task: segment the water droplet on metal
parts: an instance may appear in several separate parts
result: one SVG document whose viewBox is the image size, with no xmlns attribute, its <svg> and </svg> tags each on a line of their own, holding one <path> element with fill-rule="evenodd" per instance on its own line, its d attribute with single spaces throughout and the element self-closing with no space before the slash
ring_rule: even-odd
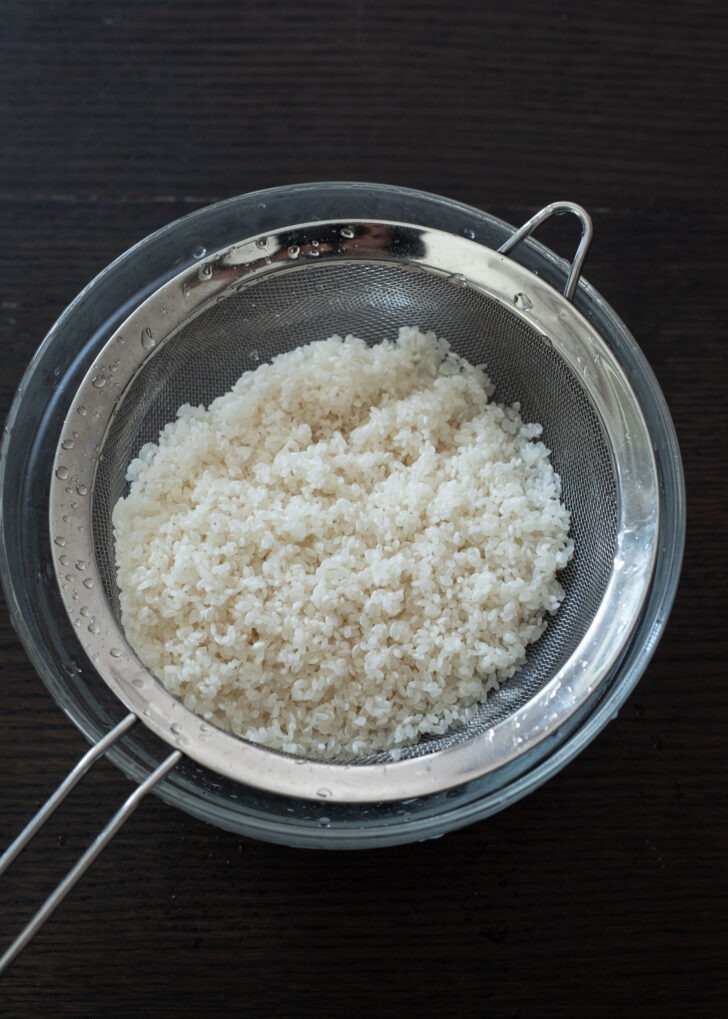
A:
<svg viewBox="0 0 728 1019">
<path fill-rule="evenodd" d="M 150 328 L 146 327 L 141 334 L 141 346 L 146 350 L 150 350 L 155 347 L 156 341 Z"/>
<path fill-rule="evenodd" d="M 61 447 L 66 450 L 72 449 L 74 446 L 74 441 L 71 439 L 66 439 L 61 442 Z"/>
<path fill-rule="evenodd" d="M 179 735 L 182 730 L 180 723 L 172 723 L 170 727 L 170 731 L 175 735 Z"/>
<path fill-rule="evenodd" d="M 355 230 L 353 226 L 348 226 L 341 229 L 341 236 L 346 239 L 353 239 L 355 236 Z"/>
<path fill-rule="evenodd" d="M 60 536 L 54 537 L 54 542 L 57 546 L 62 547 L 66 547 L 66 539 Z"/>
<path fill-rule="evenodd" d="M 311 241 L 311 243 L 314 248 L 318 248 L 320 244 L 319 240 L 315 239 Z"/>
<path fill-rule="evenodd" d="M 61 480 L 65 480 L 69 477 L 69 473 L 66 467 L 62 466 L 58 466 L 55 472 L 56 476 Z"/>
<path fill-rule="evenodd" d="M 454 285 L 464 288 L 468 286 L 468 282 L 465 276 L 461 274 L 452 274 L 449 278 L 449 282 Z"/>
<path fill-rule="evenodd" d="M 88 489 L 86 485 L 82 484 L 78 484 L 76 487 L 77 494 L 81 496 L 86 496 L 88 493 Z"/>
<path fill-rule="evenodd" d="M 89 590 L 93 588 L 94 583 L 93 578 L 88 577 L 83 580 L 83 586 Z"/>
<path fill-rule="evenodd" d="M 520 292 L 514 295 L 514 305 L 520 309 L 526 311 L 533 308 L 533 303 L 527 294 Z"/>
<path fill-rule="evenodd" d="M 68 556 L 64 554 L 59 556 L 59 562 L 62 566 L 67 567 L 70 561 Z"/>
<path fill-rule="evenodd" d="M 83 405 L 79 405 L 77 409 L 77 413 L 82 416 L 86 416 L 87 414 L 87 410 L 85 406 Z"/>
<path fill-rule="evenodd" d="M 189 297 L 191 290 L 191 286 L 189 282 L 185 282 L 182 288 L 182 292 L 184 297 Z"/>
<path fill-rule="evenodd" d="M 109 650 L 110 657 L 118 658 L 122 656 L 122 652 L 119 648 L 113 647 Z"/>
<path fill-rule="evenodd" d="M 206 264 L 201 266 L 198 272 L 198 277 L 202 280 L 206 280 L 211 278 L 213 274 L 213 268 L 211 264 Z"/>
<path fill-rule="evenodd" d="M 83 571 L 87 569 L 88 563 L 82 560 L 77 560 L 75 564 L 75 568 L 79 571 Z"/>
<path fill-rule="evenodd" d="M 90 610 L 87 605 L 86 607 L 85 605 L 80 608 L 80 614 L 85 617 L 89 617 L 90 615 Z"/>
<path fill-rule="evenodd" d="M 100 632 L 100 628 L 97 622 L 92 618 L 87 628 L 89 632 L 93 635 L 98 635 Z"/>
<path fill-rule="evenodd" d="M 261 237 L 256 240 L 256 246 L 260 248 L 266 248 L 268 241 L 267 237 Z"/>
<path fill-rule="evenodd" d="M 204 257 L 206 253 L 206 249 L 203 245 L 198 245 L 192 252 L 192 256 L 196 259 L 200 259 Z"/>
<path fill-rule="evenodd" d="M 103 374 L 99 374 L 92 378 L 92 385 L 96 388 L 100 389 L 104 387 L 107 381 L 105 376 Z"/>
<path fill-rule="evenodd" d="M 463 234 L 466 238 L 471 240 L 475 239 L 475 231 L 469 228 L 463 228 Z"/>
<path fill-rule="evenodd" d="M 318 820 L 319 825 L 323 827 L 329 827 L 331 824 L 331 819 L 325 816 L 321 816 Z"/>
<path fill-rule="evenodd" d="M 300 251 L 299 246 L 295 245 L 291 245 L 288 249 L 287 254 L 291 259 L 295 259 L 299 257 Z"/>
<path fill-rule="evenodd" d="M 332 795 L 332 791 L 327 788 L 319 788 L 316 792 L 316 794 L 319 798 L 326 799 L 330 798 Z"/>
</svg>

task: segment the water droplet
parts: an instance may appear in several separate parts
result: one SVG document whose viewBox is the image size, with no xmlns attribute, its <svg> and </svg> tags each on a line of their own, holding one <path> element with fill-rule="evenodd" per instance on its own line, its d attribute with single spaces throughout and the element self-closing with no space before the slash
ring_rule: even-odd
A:
<svg viewBox="0 0 728 1019">
<path fill-rule="evenodd" d="M 87 569 L 88 563 L 82 560 L 77 560 L 75 564 L 75 568 L 79 571 L 83 571 Z"/>
<path fill-rule="evenodd" d="M 299 246 L 295 245 L 291 245 L 287 250 L 288 255 L 291 259 L 295 259 L 299 257 L 300 251 Z"/>
<path fill-rule="evenodd" d="M 66 547 L 66 539 L 60 536 L 54 537 L 54 542 L 57 546 L 62 547 Z"/>
<path fill-rule="evenodd" d="M 329 827 L 331 824 L 331 819 L 325 816 L 321 816 L 318 820 L 319 825 L 323 827 Z"/>
<path fill-rule="evenodd" d="M 353 239 L 355 236 L 355 230 L 353 226 L 348 226 L 341 229 L 341 236 L 346 239 Z"/>
<path fill-rule="evenodd" d="M 318 248 L 320 244 L 319 240 L 315 239 L 311 241 L 311 243 L 314 248 Z"/>
<path fill-rule="evenodd" d="M 109 650 L 110 657 L 118 658 L 122 656 L 122 652 L 119 648 L 113 647 Z"/>
<path fill-rule="evenodd" d="M 156 341 L 150 328 L 151 327 L 146 327 L 141 334 L 141 346 L 146 350 L 150 350 L 155 347 Z"/>
<path fill-rule="evenodd" d="M 92 378 L 92 384 L 94 387 L 99 389 L 104 387 L 106 384 L 106 377 L 102 374 L 98 374 Z"/>
<path fill-rule="evenodd" d="M 68 556 L 64 554 L 59 556 L 59 562 L 62 566 L 67 567 L 70 561 Z"/>
<path fill-rule="evenodd" d="M 192 257 L 196 259 L 200 259 L 204 257 L 206 253 L 206 249 L 203 245 L 198 245 L 192 252 Z"/>
<path fill-rule="evenodd" d="M 459 287 L 464 288 L 468 286 L 468 282 L 465 276 L 461 274 L 452 274 L 449 278 L 449 282 L 454 285 Z"/>
<path fill-rule="evenodd" d="M 514 295 L 514 303 L 519 309 L 527 311 L 533 308 L 533 303 L 527 294 L 520 292 Z"/>
<path fill-rule="evenodd" d="M 182 288 L 182 292 L 184 297 L 189 297 L 191 290 L 191 285 L 189 282 L 185 282 Z"/>
<path fill-rule="evenodd" d="M 202 280 L 210 279 L 213 274 L 213 268 L 211 264 L 206 264 L 201 266 L 198 272 L 198 277 Z"/>
<path fill-rule="evenodd" d="M 125 337 L 122 335 L 118 335 L 116 339 L 116 342 L 121 345 L 125 345 L 126 341 Z"/>
<path fill-rule="evenodd" d="M 90 615 L 90 610 L 87 605 L 86 607 L 85 605 L 80 608 L 80 614 L 85 617 L 89 617 Z"/>
<path fill-rule="evenodd" d="M 82 416 L 86 416 L 87 414 L 87 410 L 85 406 L 83 405 L 79 405 L 77 409 L 77 413 Z"/>
<path fill-rule="evenodd" d="M 83 580 L 83 586 L 88 589 L 94 588 L 93 587 L 94 583 L 93 578 L 89 577 L 88 577 Z"/>
<path fill-rule="evenodd" d="M 170 725 L 170 730 L 172 734 L 177 735 L 181 734 L 182 728 L 179 723 L 174 723 Z"/>
<path fill-rule="evenodd" d="M 469 228 L 463 228 L 463 234 L 466 238 L 471 240 L 475 239 L 475 231 Z"/>
<path fill-rule="evenodd" d="M 254 349 L 249 352 L 249 356 L 251 360 L 257 364 L 261 363 L 261 356 L 258 350 Z"/>
<path fill-rule="evenodd" d="M 56 476 L 59 480 L 64 480 L 68 479 L 69 475 L 67 468 L 63 466 L 58 466 L 55 472 Z"/>
<path fill-rule="evenodd" d="M 88 495 L 88 487 L 83 484 L 77 484 L 76 489 L 77 493 L 82 497 Z"/>
<path fill-rule="evenodd" d="M 330 798 L 332 795 L 332 791 L 327 788 L 319 788 L 316 792 L 316 794 L 319 798 L 326 799 Z"/>
<path fill-rule="evenodd" d="M 260 248 L 264 248 L 267 246 L 268 240 L 266 237 L 261 237 L 256 240 L 256 246 Z"/>
<path fill-rule="evenodd" d="M 100 628 L 98 624 L 93 617 L 92 618 L 87 628 L 89 632 L 93 635 L 98 635 L 100 632 Z"/>
<path fill-rule="evenodd" d="M 68 450 L 74 448 L 74 443 L 73 439 L 64 439 L 61 444 L 61 448 Z"/>
</svg>

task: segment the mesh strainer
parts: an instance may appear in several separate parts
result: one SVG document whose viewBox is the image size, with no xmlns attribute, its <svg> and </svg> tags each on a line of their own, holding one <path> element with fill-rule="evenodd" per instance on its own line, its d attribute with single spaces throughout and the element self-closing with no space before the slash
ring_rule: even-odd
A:
<svg viewBox="0 0 728 1019">
<path fill-rule="evenodd" d="M 592 229 L 584 209 L 567 203 L 550 205 L 515 233 L 491 218 L 436 197 L 382 187 L 318 185 L 233 200 L 182 221 L 128 254 L 115 269 L 120 276 L 136 264 L 142 291 L 76 344 L 57 401 L 51 400 L 53 450 L 47 490 L 53 576 L 45 576 L 55 635 L 44 642 L 74 650 L 71 681 L 57 697 L 96 744 L 89 759 L 132 730 L 137 742 L 122 765 L 141 785 L 131 806 L 173 767 L 175 772 L 161 784 L 173 802 L 190 786 L 213 806 L 207 816 L 224 826 L 295 844 L 373 845 L 372 832 L 390 826 L 389 842 L 420 838 L 486 815 L 544 779 L 603 724 L 643 669 L 662 626 L 676 583 L 682 524 L 673 520 L 672 500 L 681 501 L 681 480 L 673 434 L 654 382 L 633 343 L 606 336 L 602 323 L 616 320 L 579 275 Z M 516 675 L 485 700 L 471 724 L 401 752 L 325 764 L 254 746 L 208 724 L 165 691 L 138 661 L 121 629 L 110 511 L 125 489 L 126 466 L 144 443 L 154 440 L 182 403 L 206 404 L 226 391 L 244 371 L 298 345 L 350 332 L 373 344 L 394 337 L 402 324 L 433 330 L 471 363 L 485 364 L 500 403 L 520 402 L 524 420 L 540 421 L 572 520 L 575 555 L 560 578 L 567 593 L 563 605 Z M 576 213 L 583 225 L 582 241 L 571 268 L 531 241 L 520 244 L 543 219 L 560 212 Z M 169 247 L 174 236 L 189 244 L 180 261 L 152 265 L 148 246 Z M 660 585 L 661 616 L 657 622 L 652 594 L 666 543 L 669 547 L 669 583 Z M 95 715 L 109 713 L 118 720 L 121 702 L 129 712 L 100 744 Z M 318 829 L 317 838 L 285 834 L 286 813 Z M 244 824 L 232 824 L 214 802 L 239 803 Z M 666 496 L 663 445 L 670 447 L 674 494 Z M 37 828 L 33 826 L 6 855 L 6 865 Z M 127 809 L 100 839 L 96 853 L 126 817 Z M 90 289 L 113 285 L 115 266 Z M 529 268 L 507 255 L 525 250 Z M 160 757 L 161 746 L 172 745 L 173 754 Z M 5 551 L 6 585 L 12 573 Z M 655 437 L 656 402 L 661 433 Z M 666 513 L 673 537 L 665 539 Z"/>
</svg>

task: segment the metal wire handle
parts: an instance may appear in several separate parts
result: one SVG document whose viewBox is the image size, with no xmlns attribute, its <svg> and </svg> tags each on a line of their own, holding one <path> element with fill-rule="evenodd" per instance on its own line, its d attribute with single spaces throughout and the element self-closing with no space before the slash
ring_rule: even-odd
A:
<svg viewBox="0 0 728 1019">
<path fill-rule="evenodd" d="M 11 963 L 35 935 L 156 783 L 174 767 L 182 756 L 181 751 L 175 751 L 136 788 L 75 864 L 0 958 L 0 976 L 4 973 Z M 108 749 L 139 720 L 134 714 L 129 714 L 112 730 L 85 754 L 0 858 L 0 877 L 42 827 L 89 769 Z"/>
<path fill-rule="evenodd" d="M 587 211 L 580 205 L 570 202 L 554 202 L 543 208 L 525 223 L 509 238 L 498 248 L 499 253 L 507 254 L 524 239 L 529 236 L 541 224 L 552 216 L 570 213 L 576 216 L 582 224 L 582 233 L 580 241 L 573 259 L 563 292 L 565 299 L 572 301 L 593 234 L 593 228 L 591 218 Z"/>
</svg>

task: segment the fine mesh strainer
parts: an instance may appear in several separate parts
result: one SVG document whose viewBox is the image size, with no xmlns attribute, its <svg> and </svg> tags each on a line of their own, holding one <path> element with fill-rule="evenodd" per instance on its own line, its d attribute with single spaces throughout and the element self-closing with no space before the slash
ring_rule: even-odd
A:
<svg viewBox="0 0 728 1019">
<path fill-rule="evenodd" d="M 115 268 L 120 275 L 147 259 L 134 300 L 118 303 L 101 328 L 76 338 L 61 391 L 49 403 L 53 444 L 45 485 L 50 530 L 44 536 L 54 571 L 43 580 L 49 612 L 44 638 L 72 668 L 63 693 L 53 693 L 96 745 L 0 863 L 6 867 L 90 764 L 118 740 L 137 739 L 122 766 L 140 786 L 18 942 L 13 954 L 27 941 L 150 787 L 161 781 L 170 801 L 247 834 L 303 845 L 364 845 L 426 837 L 492 812 L 540 782 L 600 729 L 645 666 L 672 599 L 680 559 L 680 527 L 665 492 L 664 438 L 655 436 L 656 419 L 667 438 L 678 503 L 681 479 L 673 432 L 656 387 L 632 340 L 625 351 L 599 327 L 610 311 L 579 276 L 592 228 L 585 210 L 566 202 L 547 207 L 515 233 L 488 216 L 433 196 L 365 185 L 316 185 L 233 200 L 177 223 L 126 255 Z M 325 763 L 278 753 L 231 736 L 187 710 L 148 673 L 126 642 L 120 621 L 110 512 L 125 489 L 127 464 L 186 403 L 206 405 L 230 388 L 243 372 L 301 344 L 349 332 L 372 344 L 395 337 L 402 324 L 433 330 L 471 363 L 486 365 L 500 403 L 520 402 L 524 421 L 539 421 L 571 515 L 575 554 L 560 578 L 567 594 L 561 608 L 516 675 L 487 698 L 470 724 L 397 753 Z M 583 224 L 582 240 L 571 268 L 526 238 L 548 215 L 573 212 Z M 168 248 L 174 236 L 196 241 L 177 262 L 150 264 L 149 245 Z M 669 583 L 660 583 L 658 619 L 653 592 L 666 542 L 669 548 Z M 183 801 L 191 788 L 211 805 L 208 814 Z M 115 265 L 89 289 L 113 286 Z M 535 262 L 528 268 L 507 255 L 523 249 Z M 98 733 L 98 715 L 110 715 L 117 726 Z M 5 533 L 5 586 L 13 587 Z M 241 815 L 243 824 L 230 823 L 230 806 Z M 26 642 L 38 660 L 38 641 L 31 636 Z M 641 398 L 646 388 L 659 414 Z M 664 513 L 675 537 L 666 541 Z"/>
</svg>

